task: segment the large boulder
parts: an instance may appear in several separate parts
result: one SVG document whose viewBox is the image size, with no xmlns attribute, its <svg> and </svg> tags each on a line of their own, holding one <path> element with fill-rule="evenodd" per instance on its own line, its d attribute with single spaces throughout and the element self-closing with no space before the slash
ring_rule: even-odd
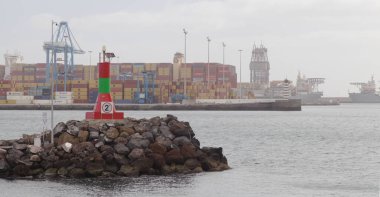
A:
<svg viewBox="0 0 380 197">
<path fill-rule="evenodd" d="M 82 154 L 86 155 L 86 153 L 92 153 L 96 150 L 94 146 L 91 142 L 81 142 L 83 143 L 75 144 L 74 144 L 72 148 L 72 152 L 77 155 L 82 155 Z"/>
<path fill-rule="evenodd" d="M 126 159 L 125 155 L 115 153 L 113 154 L 114 158 L 114 159 L 118 164 L 123 165 L 127 164 L 128 162 L 127 157 Z"/>
<path fill-rule="evenodd" d="M 74 168 L 70 170 L 68 174 L 69 177 L 74 178 L 80 178 L 85 177 L 85 170 L 84 170 L 81 168 Z"/>
<path fill-rule="evenodd" d="M 107 138 L 111 139 L 112 140 L 116 139 L 119 135 L 119 132 L 116 128 L 112 127 L 108 129 L 105 134 Z"/>
<path fill-rule="evenodd" d="M 127 146 L 129 149 L 140 148 L 144 148 L 142 149 L 148 148 L 148 147 L 150 143 L 151 142 L 147 139 L 141 136 L 141 135 L 137 133 L 133 135 L 132 134 L 131 138 L 127 144 Z"/>
<path fill-rule="evenodd" d="M 32 162 L 40 162 L 41 160 L 41 158 L 37 155 L 31 155 L 29 160 Z"/>
<path fill-rule="evenodd" d="M 69 121 L 65 124 L 67 125 L 67 130 L 66 132 L 74 136 L 78 136 L 78 134 L 80 130 L 78 126 L 76 125 L 78 121 Z"/>
<path fill-rule="evenodd" d="M 154 153 L 153 153 L 148 156 L 148 157 L 152 159 L 153 163 L 153 168 L 161 170 L 166 164 L 166 162 L 164 156 L 160 154 Z"/>
<path fill-rule="evenodd" d="M 191 170 L 193 170 L 198 167 L 201 167 L 201 163 L 196 159 L 187 159 L 184 164 L 184 166 Z"/>
<path fill-rule="evenodd" d="M 15 149 L 10 149 L 8 152 L 7 156 L 6 154 L 6 159 L 11 166 L 15 166 L 18 161 L 24 154 L 22 151 Z"/>
<path fill-rule="evenodd" d="M 129 176 L 127 177 L 134 176 L 139 176 L 139 169 L 135 168 L 128 164 L 126 164 L 121 166 L 119 171 L 117 173 L 122 176 Z"/>
<path fill-rule="evenodd" d="M 143 133 L 142 132 L 142 137 L 149 140 L 151 142 L 155 141 L 154 140 L 154 137 L 152 133 L 148 131 Z"/>
<path fill-rule="evenodd" d="M 35 154 L 39 153 L 43 151 L 43 148 L 38 146 L 30 145 L 28 147 L 29 152 Z"/>
<path fill-rule="evenodd" d="M 59 122 L 55 127 L 53 130 L 54 136 L 55 137 L 57 137 L 62 134 L 62 133 L 67 131 L 67 125 L 65 123 L 61 122 Z"/>
<path fill-rule="evenodd" d="M 89 127 L 89 122 L 86 120 L 82 120 L 84 121 L 76 122 L 76 126 L 80 129 L 78 130 L 82 130 L 87 131 Z"/>
<path fill-rule="evenodd" d="M 25 177 L 23 176 L 27 176 L 29 175 L 30 167 L 25 165 L 20 164 L 20 165 L 15 166 L 13 169 L 13 173 L 18 176 Z"/>
<path fill-rule="evenodd" d="M 154 126 L 160 126 L 161 122 L 161 121 L 160 117 L 156 116 L 158 117 L 154 117 L 149 120 L 153 127 Z"/>
<path fill-rule="evenodd" d="M 114 148 L 117 153 L 124 155 L 128 154 L 130 151 L 128 147 L 121 143 L 119 143 L 115 145 Z"/>
<path fill-rule="evenodd" d="M 136 148 L 134 149 L 129 153 L 128 158 L 132 160 L 137 160 L 137 159 L 145 157 L 145 155 L 144 150 L 139 148 Z"/>
<path fill-rule="evenodd" d="M 45 176 L 49 177 L 53 177 L 57 175 L 57 173 L 58 169 L 56 168 L 50 168 L 46 170 L 44 174 Z"/>
<path fill-rule="evenodd" d="M 74 144 L 75 144 L 79 143 L 79 139 L 77 137 L 70 134 L 66 132 L 65 132 L 61 134 L 58 139 L 58 145 L 61 145 L 67 142 Z"/>
<path fill-rule="evenodd" d="M 159 127 L 159 130 L 164 137 L 171 139 L 171 140 L 175 138 L 175 135 L 171 134 L 173 133 L 171 132 L 169 127 L 167 126 L 162 125 L 162 126 Z"/>
<path fill-rule="evenodd" d="M 9 167 L 9 166 L 6 160 L 2 159 L 0 161 L 0 173 L 3 173 L 8 171 Z"/>
<path fill-rule="evenodd" d="M 19 150 L 26 150 L 28 145 L 26 144 L 13 143 L 13 148 Z"/>
<path fill-rule="evenodd" d="M 89 134 L 90 133 L 86 130 L 80 130 L 78 134 L 78 137 L 80 142 L 84 142 L 88 140 Z"/>
<path fill-rule="evenodd" d="M 125 133 L 129 135 L 128 136 L 132 135 L 136 132 L 135 131 L 132 127 L 123 126 L 119 126 L 121 127 L 117 127 L 119 128 L 119 132 L 121 133 Z"/>
<path fill-rule="evenodd" d="M 197 157 L 197 148 L 193 145 L 189 143 L 188 144 L 184 144 L 180 149 L 180 151 L 182 155 L 185 159 L 193 158 Z"/>
<path fill-rule="evenodd" d="M 159 136 L 155 138 L 155 142 L 165 146 L 165 147 L 170 148 L 172 144 L 172 141 L 170 139 L 163 136 Z"/>
<path fill-rule="evenodd" d="M 99 131 L 90 131 L 89 134 L 89 140 L 94 140 L 99 138 Z"/>
<path fill-rule="evenodd" d="M 170 151 L 166 153 L 165 158 L 167 164 L 171 164 L 173 163 L 178 164 L 182 164 L 184 163 L 184 159 L 182 155 L 181 154 L 179 149 L 174 149 L 170 150 Z"/>
<path fill-rule="evenodd" d="M 177 137 L 173 140 L 173 144 L 177 145 L 178 146 L 182 146 L 186 144 L 191 144 L 191 142 L 189 138 L 185 136 L 179 136 L 181 137 Z"/>
<path fill-rule="evenodd" d="M 194 136 L 195 135 L 188 122 L 181 122 L 173 120 L 174 121 L 170 121 L 168 125 L 170 127 L 170 131 L 177 137 L 182 136 L 186 136 L 190 138 Z"/>
<path fill-rule="evenodd" d="M 72 149 L 73 145 L 71 143 L 67 142 L 65 142 L 65 143 L 61 145 L 61 146 L 65 152 L 70 153 Z"/>
<path fill-rule="evenodd" d="M 104 167 L 102 163 L 88 163 L 86 167 L 86 172 L 91 176 L 100 176 L 104 170 Z"/>
<path fill-rule="evenodd" d="M 149 158 L 140 158 L 136 160 L 132 163 L 132 165 L 133 167 L 139 170 L 139 172 L 143 174 L 147 174 L 149 171 L 151 167 L 152 169 L 154 162 Z"/>
<path fill-rule="evenodd" d="M 163 155 L 167 152 L 167 150 L 166 146 L 157 142 L 150 144 L 149 148 L 151 149 L 153 153 L 155 153 Z"/>
</svg>

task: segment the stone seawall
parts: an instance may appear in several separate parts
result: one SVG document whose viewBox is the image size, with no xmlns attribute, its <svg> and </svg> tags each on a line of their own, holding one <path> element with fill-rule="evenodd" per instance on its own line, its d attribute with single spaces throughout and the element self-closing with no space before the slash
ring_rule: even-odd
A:
<svg viewBox="0 0 380 197">
<path fill-rule="evenodd" d="M 187 110 L 196 110 L 200 111 L 204 110 L 217 111 L 301 111 L 301 101 L 295 99 L 293 100 L 278 100 L 274 102 L 268 102 L 246 103 L 224 104 L 159 104 L 116 104 L 116 108 L 119 110 L 162 110 L 166 111 Z M 50 110 L 50 105 L 0 105 L 0 110 Z M 74 104 L 70 105 L 54 105 L 54 110 L 92 110 L 94 105 L 92 104 Z"/>
<path fill-rule="evenodd" d="M 65 123 L 59 122 L 53 130 L 54 134 L 54 144 L 46 142 L 41 146 L 32 145 L 35 139 L 50 139 L 50 132 L 46 131 L 38 135 L 25 135 L 21 138 L 16 140 L 0 140 L 0 178 L 19 178 L 23 177 L 34 178 L 59 177 L 69 177 L 73 178 L 90 177 L 137 176 L 144 174 L 149 175 L 164 175 L 176 173 L 197 173 L 207 171 L 220 171 L 230 169 L 221 147 L 205 147 L 201 148 L 200 144 L 188 122 L 179 121 L 176 116 L 168 115 L 162 118 L 158 117 L 137 120 L 130 117 L 120 121 L 81 121 L 71 120 Z"/>
</svg>

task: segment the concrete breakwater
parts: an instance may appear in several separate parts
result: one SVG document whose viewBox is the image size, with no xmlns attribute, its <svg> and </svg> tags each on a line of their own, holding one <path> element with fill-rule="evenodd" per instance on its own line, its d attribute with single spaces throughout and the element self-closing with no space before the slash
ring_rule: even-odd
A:
<svg viewBox="0 0 380 197">
<path fill-rule="evenodd" d="M 23 135 L 21 139 L 11 140 L 0 140 L 0 178 L 18 178 L 22 177 L 35 178 L 58 177 L 69 177 L 73 178 L 90 177 L 137 176 L 144 174 L 149 175 L 164 175 L 176 173 L 196 173 L 206 171 L 220 171 L 229 169 L 226 157 L 223 155 L 222 148 L 205 147 L 201 148 L 200 144 L 188 122 L 179 121 L 176 116 L 168 115 L 164 117 L 156 117 L 149 119 L 139 119 L 128 118 L 118 121 L 81 121 L 71 120 L 65 123 L 61 122 L 57 124 L 53 130 L 54 136 L 54 143 L 45 143 L 41 146 L 33 143 L 39 139 L 50 139 L 50 132 L 46 131 L 38 135 Z"/>
<path fill-rule="evenodd" d="M 194 110 L 229 111 L 301 111 L 301 100 L 293 99 L 289 100 L 278 100 L 271 102 L 242 103 L 220 104 L 116 104 L 116 108 L 120 110 L 164 110 L 168 111 L 185 110 Z M 50 110 L 50 105 L 0 105 L 0 110 Z M 73 104 L 69 105 L 54 105 L 54 110 L 92 110 L 94 105 L 92 104 Z"/>
</svg>

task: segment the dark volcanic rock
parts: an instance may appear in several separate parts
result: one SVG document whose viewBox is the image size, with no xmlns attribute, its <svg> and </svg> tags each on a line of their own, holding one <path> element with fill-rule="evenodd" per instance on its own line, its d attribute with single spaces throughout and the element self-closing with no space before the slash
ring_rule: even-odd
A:
<svg viewBox="0 0 380 197">
<path fill-rule="evenodd" d="M 165 154 L 167 150 L 166 146 L 163 145 L 157 142 L 150 144 L 149 148 L 153 151 L 152 152 L 163 155 Z"/>
<path fill-rule="evenodd" d="M 175 137 L 170 130 L 171 129 L 167 126 L 163 126 L 165 125 L 161 126 L 160 125 L 159 130 L 164 137 L 171 139 L 171 140 L 175 138 Z"/>
<path fill-rule="evenodd" d="M 0 162 L 0 173 L 2 173 L 6 172 L 9 168 L 9 166 L 7 162 L 5 161 L 7 160 L 1 159 Z"/>
<path fill-rule="evenodd" d="M 39 136 L 49 141 L 50 132 L 44 132 L 40 134 L 26 135 L 19 139 L 13 140 L 0 140 L 0 177 L 6 178 L 19 177 L 31 177 L 35 178 L 54 177 L 70 177 L 74 178 L 91 177 L 138 176 L 142 174 L 151 175 L 163 175 L 177 173 L 193 173 L 205 171 L 219 171 L 229 169 L 227 161 L 222 148 L 206 147 L 200 149 L 200 143 L 195 137 L 189 123 L 179 121 L 174 115 L 168 115 L 163 118 L 158 117 L 138 120 L 130 117 L 120 121 L 78 121 L 74 120 L 58 123 L 54 129 L 54 143 L 43 143 L 41 147 L 32 145 L 35 137 Z"/>
<path fill-rule="evenodd" d="M 27 149 L 27 144 L 22 144 L 14 143 L 13 146 L 13 148 L 19 150 L 23 150 Z"/>
<path fill-rule="evenodd" d="M 130 150 L 129 149 L 128 147 L 123 144 L 119 143 L 115 145 L 114 148 L 116 152 L 123 155 L 128 154 Z"/>
<path fill-rule="evenodd" d="M 173 144 L 177 145 L 178 146 L 182 146 L 186 144 L 191 144 L 191 142 L 189 138 L 185 136 L 179 136 L 181 137 L 177 137 L 173 140 Z"/>
<path fill-rule="evenodd" d="M 117 138 L 119 136 L 119 132 L 116 128 L 112 127 L 108 129 L 105 134 L 106 134 L 106 137 L 113 140 Z"/>
<path fill-rule="evenodd" d="M 65 123 L 61 122 L 59 122 L 55 127 L 53 130 L 54 136 L 57 137 L 62 134 L 62 133 L 67 131 L 67 125 Z"/>
<path fill-rule="evenodd" d="M 128 156 L 128 158 L 132 160 L 136 160 L 140 158 L 145 157 L 145 154 L 143 149 L 136 148 L 132 150 Z"/>
<path fill-rule="evenodd" d="M 154 161 L 149 158 L 140 158 L 136 160 L 132 163 L 132 165 L 133 167 L 139 170 L 140 173 L 145 174 L 149 172 L 149 169 L 153 167 Z"/>
<path fill-rule="evenodd" d="M 91 176 L 100 176 L 104 170 L 104 165 L 100 163 L 90 163 L 88 164 L 87 164 L 86 168 L 86 172 Z"/>
<path fill-rule="evenodd" d="M 88 140 L 89 134 L 90 133 L 86 130 L 80 130 L 78 134 L 78 137 L 80 142 L 84 142 Z"/>
<path fill-rule="evenodd" d="M 171 164 L 173 163 L 178 164 L 182 164 L 184 163 L 184 159 L 182 155 L 181 154 L 179 149 L 174 149 L 166 153 L 165 157 L 167 164 Z"/>
<path fill-rule="evenodd" d="M 67 142 L 72 143 L 70 144 L 75 144 L 79 143 L 79 139 L 77 137 L 70 134 L 66 132 L 62 133 L 58 138 L 58 145 L 61 145 Z"/>
<path fill-rule="evenodd" d="M 132 134 L 131 138 L 128 143 L 127 146 L 130 149 L 138 148 L 142 148 L 144 149 L 148 147 L 150 143 L 151 142 L 147 139 L 141 136 L 141 135 L 137 133 L 133 135 Z"/>
<path fill-rule="evenodd" d="M 70 170 L 68 174 L 70 176 L 68 177 L 75 178 L 80 178 L 85 177 L 85 171 L 81 168 L 74 168 Z"/>
</svg>

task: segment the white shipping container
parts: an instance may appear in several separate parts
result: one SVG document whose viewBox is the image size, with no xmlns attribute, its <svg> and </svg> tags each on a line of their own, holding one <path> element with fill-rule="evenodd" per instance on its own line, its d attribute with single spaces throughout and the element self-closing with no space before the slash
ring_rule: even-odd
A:
<svg viewBox="0 0 380 197">
<path fill-rule="evenodd" d="M 49 100 L 33 100 L 33 104 L 40 105 L 50 105 L 51 103 L 51 101 Z"/>
<path fill-rule="evenodd" d="M 16 100 L 16 104 L 22 104 L 23 105 L 28 104 L 32 104 L 32 100 Z"/>
<path fill-rule="evenodd" d="M 7 100 L 32 100 L 35 98 L 32 96 L 7 96 Z"/>
<path fill-rule="evenodd" d="M 7 96 L 23 96 L 23 92 L 7 92 Z"/>
<path fill-rule="evenodd" d="M 62 105 L 71 104 L 73 103 L 73 100 L 54 100 L 54 104 L 58 105 Z"/>
<path fill-rule="evenodd" d="M 55 96 L 55 100 L 70 100 L 74 98 L 71 96 Z"/>
<path fill-rule="evenodd" d="M 72 94 L 72 92 L 55 92 L 55 95 L 58 96 L 71 96 Z"/>
</svg>

